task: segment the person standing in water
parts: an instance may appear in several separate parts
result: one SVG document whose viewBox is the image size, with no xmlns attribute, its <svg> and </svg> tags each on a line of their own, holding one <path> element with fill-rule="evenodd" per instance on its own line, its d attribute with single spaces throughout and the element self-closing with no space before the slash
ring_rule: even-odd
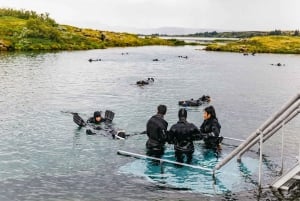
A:
<svg viewBox="0 0 300 201">
<path fill-rule="evenodd" d="M 159 105 L 157 108 L 157 114 L 151 117 L 148 121 L 146 127 L 146 131 L 148 138 L 146 145 L 147 151 L 147 155 L 156 157 L 160 158 L 164 153 L 164 146 L 167 140 L 167 132 L 168 122 L 164 119 L 164 115 L 165 115 L 167 111 L 167 107 L 164 105 Z"/>
<path fill-rule="evenodd" d="M 220 145 L 221 141 L 222 143 L 223 137 L 219 136 L 220 134 L 221 125 L 220 124 L 218 121 L 215 110 L 213 106 L 209 106 L 204 109 L 203 116 L 204 121 L 200 127 L 200 131 L 204 141 L 206 147 L 209 148 L 217 150 L 219 150 L 221 149 Z"/>
<path fill-rule="evenodd" d="M 196 140 L 201 140 L 201 137 L 199 129 L 192 123 L 187 122 L 187 113 L 186 109 L 182 108 L 178 111 L 178 115 L 179 121 L 170 128 L 169 133 L 169 142 L 170 144 L 174 144 L 175 155 L 177 163 L 178 162 L 183 163 L 184 156 L 186 156 L 186 161 L 189 165 L 190 164 L 192 160 L 192 156 L 194 152 L 194 146 L 193 141 Z"/>
</svg>

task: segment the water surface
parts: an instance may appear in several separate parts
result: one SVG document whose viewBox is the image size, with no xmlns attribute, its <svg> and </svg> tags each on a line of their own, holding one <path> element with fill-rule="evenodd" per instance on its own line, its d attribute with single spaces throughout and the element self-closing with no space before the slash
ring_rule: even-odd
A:
<svg viewBox="0 0 300 201">
<path fill-rule="evenodd" d="M 161 175 L 155 166 L 147 166 L 149 162 L 120 156 L 116 154 L 118 149 L 145 154 L 146 135 L 135 136 L 125 141 L 115 140 L 101 135 L 89 136 L 85 134 L 85 129 L 78 129 L 72 120 L 72 115 L 60 111 L 78 112 L 85 120 L 96 110 L 110 109 L 116 113 L 114 121 L 115 126 L 124 129 L 129 133 L 144 132 L 146 122 L 156 111 L 157 104 L 166 104 L 168 108 L 166 119 L 171 125 L 177 122 L 178 100 L 198 98 L 204 94 L 210 95 L 222 128 L 222 135 L 235 138 L 244 139 L 255 130 L 287 101 L 300 91 L 300 57 L 296 55 L 257 54 L 256 56 L 245 56 L 241 54 L 200 51 L 198 47 L 156 47 L 118 48 L 99 50 L 49 53 L 0 53 L 0 136 L 0 200 L 124 200 L 183 199 L 192 200 L 201 197 L 208 199 L 236 199 L 251 200 L 257 197 L 256 184 L 258 172 L 258 158 L 255 148 L 245 156 L 244 163 L 239 164 L 234 161 L 223 168 L 214 191 L 211 178 L 206 175 L 190 169 L 179 169 L 167 164 L 165 168 L 165 174 Z M 265 145 L 264 186 L 270 184 L 280 169 L 281 134 L 277 134 Z M 284 167 L 289 167 L 295 163 L 299 154 L 299 117 L 284 128 L 285 137 Z M 200 126 L 203 107 L 188 110 L 188 120 Z M 197 145 L 193 163 L 200 165 L 206 161 L 205 152 L 200 141 Z M 152 85 L 141 87 L 135 85 L 135 81 L 154 76 L 155 81 Z M 222 157 L 229 153 L 238 142 L 226 141 L 222 151 Z M 172 149 L 170 145 L 166 157 L 173 158 Z M 274 198 L 273 194 L 266 188 L 266 198 Z M 100 62 L 88 62 L 89 58 L 102 58 Z M 218 159 L 212 157 L 210 167 L 214 166 Z M 281 67 L 269 65 L 278 62 L 286 65 Z M 186 182 L 179 179 L 185 178 L 183 174 L 187 175 Z M 187 60 L 177 56 L 188 56 Z"/>
</svg>

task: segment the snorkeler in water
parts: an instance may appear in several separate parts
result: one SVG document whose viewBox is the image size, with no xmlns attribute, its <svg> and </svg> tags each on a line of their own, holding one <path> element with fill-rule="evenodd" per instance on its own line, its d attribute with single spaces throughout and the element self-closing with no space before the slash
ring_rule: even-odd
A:
<svg viewBox="0 0 300 201">
<path fill-rule="evenodd" d="M 150 77 L 145 80 L 140 80 L 135 83 L 139 86 L 142 86 L 147 85 L 154 82 L 154 78 L 152 77 Z"/>
<path fill-rule="evenodd" d="M 106 134 L 110 134 L 115 140 L 115 138 L 120 139 L 125 139 L 127 135 L 126 134 L 124 130 L 118 130 L 112 127 L 112 123 L 114 116 L 114 112 L 110 111 L 111 110 L 106 110 L 105 113 L 105 117 L 102 117 L 100 111 L 95 111 L 93 117 L 90 117 L 86 122 L 77 114 L 79 113 L 72 113 L 73 115 L 73 121 L 80 127 L 87 127 L 86 132 L 87 135 L 94 135 L 98 133 L 100 133 L 96 131 L 103 130 Z M 104 123 L 104 125 L 101 124 Z"/>
<path fill-rule="evenodd" d="M 87 121 L 87 123 L 90 123 L 99 124 L 106 121 L 106 119 L 101 116 L 101 112 L 99 111 L 95 111 L 93 117 L 90 117 Z"/>
</svg>

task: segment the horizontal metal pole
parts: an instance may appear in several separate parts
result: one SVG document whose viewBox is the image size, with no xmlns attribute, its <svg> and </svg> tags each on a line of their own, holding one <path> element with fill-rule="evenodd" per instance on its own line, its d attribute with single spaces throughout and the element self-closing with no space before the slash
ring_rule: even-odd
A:
<svg viewBox="0 0 300 201">
<path fill-rule="evenodd" d="M 254 132 L 244 141 L 228 155 L 221 161 L 215 166 L 214 171 L 219 169 L 223 166 L 238 154 L 243 148 L 249 144 L 249 142 L 250 142 L 258 136 L 259 130 L 258 130 Z"/>
<path fill-rule="evenodd" d="M 212 169 L 199 166 L 192 165 L 184 163 L 182 163 L 174 161 L 164 159 L 153 157 L 140 154 L 138 154 L 130 152 L 119 150 L 116 152 L 121 155 L 135 157 L 135 158 L 144 159 L 148 159 L 155 160 L 160 162 L 164 162 L 178 165 L 189 167 L 206 171 L 211 172 L 212 172 Z"/>
<path fill-rule="evenodd" d="M 224 137 L 222 138 L 227 139 L 237 141 L 244 142 L 245 140 L 234 138 L 228 137 Z"/>
</svg>

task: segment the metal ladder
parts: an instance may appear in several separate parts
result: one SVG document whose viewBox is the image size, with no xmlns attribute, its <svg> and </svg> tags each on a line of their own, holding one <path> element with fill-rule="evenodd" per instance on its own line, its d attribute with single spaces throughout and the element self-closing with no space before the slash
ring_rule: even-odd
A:
<svg viewBox="0 0 300 201">
<path fill-rule="evenodd" d="M 258 185 L 261 187 L 262 163 L 263 143 L 280 130 L 286 124 L 290 121 L 300 113 L 300 92 L 297 95 L 290 99 L 287 103 L 282 106 L 282 108 L 273 115 L 267 120 L 254 132 L 243 142 L 227 156 L 221 161 L 217 164 L 213 170 L 213 175 L 215 175 L 215 172 L 221 168 L 236 156 L 238 156 L 238 161 L 240 161 L 243 154 L 257 143 L 259 143 L 260 149 L 259 147 L 260 156 Z M 298 164 L 293 168 L 289 171 L 283 175 L 275 182 L 271 186 L 276 189 L 289 190 L 290 185 L 286 184 L 300 178 L 300 153 L 299 155 Z M 284 135 L 282 135 L 282 150 L 281 155 L 282 167 L 281 174 L 283 170 L 283 143 Z M 299 142 L 299 150 L 300 148 L 300 140 Z"/>
<path fill-rule="evenodd" d="M 300 164 L 298 163 L 291 169 L 286 173 L 280 177 L 275 181 L 273 183 L 271 186 L 273 187 L 271 188 L 285 190 L 290 190 L 296 182 L 300 181 Z"/>
</svg>

